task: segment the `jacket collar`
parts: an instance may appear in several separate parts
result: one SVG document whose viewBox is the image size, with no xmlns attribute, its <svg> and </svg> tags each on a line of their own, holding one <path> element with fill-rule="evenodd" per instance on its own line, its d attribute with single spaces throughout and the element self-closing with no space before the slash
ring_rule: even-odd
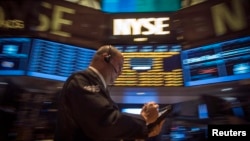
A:
<svg viewBox="0 0 250 141">
<path fill-rule="evenodd" d="M 89 69 L 93 71 L 93 72 L 97 74 L 97 75 L 101 80 L 106 90 L 107 86 L 107 85 L 103 77 L 99 71 L 93 67 L 91 66 L 89 66 Z"/>
</svg>

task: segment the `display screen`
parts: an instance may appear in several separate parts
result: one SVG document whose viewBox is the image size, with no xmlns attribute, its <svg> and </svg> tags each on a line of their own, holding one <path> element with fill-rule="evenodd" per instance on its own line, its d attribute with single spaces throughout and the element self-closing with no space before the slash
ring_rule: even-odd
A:
<svg viewBox="0 0 250 141">
<path fill-rule="evenodd" d="M 244 118 L 245 116 L 243 108 L 240 106 L 238 107 L 234 107 L 232 108 L 233 114 L 233 115 L 237 117 Z"/>
<path fill-rule="evenodd" d="M 199 119 L 207 119 L 208 117 L 208 112 L 207 105 L 205 104 L 199 104 L 198 107 L 198 113 Z"/>
<path fill-rule="evenodd" d="M 27 66 L 29 55 L 30 50 L 30 46 L 31 40 L 28 38 L 0 38 L 0 75 L 25 75 L 25 73 Z"/>
<path fill-rule="evenodd" d="M 66 80 L 69 75 L 73 72 L 85 69 L 89 66 L 91 60 L 95 52 L 95 50 L 91 49 L 83 48 L 71 45 L 44 40 L 38 39 L 34 39 L 32 45 L 31 58 L 29 64 L 27 75 L 37 77 L 55 80 L 64 81 Z"/>
<path fill-rule="evenodd" d="M 216 83 L 230 81 L 245 79 L 250 79 L 250 37 L 242 37 L 242 38 L 231 40 L 204 46 L 199 47 L 192 49 L 182 51 L 181 55 L 184 80 L 184 86 L 192 86 L 206 84 Z"/>
<path fill-rule="evenodd" d="M 141 108 L 125 108 L 121 109 L 121 112 L 126 113 L 136 114 L 140 114 L 141 112 Z"/>
<path fill-rule="evenodd" d="M 102 11 L 107 12 L 113 13 L 130 12 L 170 12 L 179 10 L 181 7 L 181 0 L 102 0 L 101 3 Z"/>
<path fill-rule="evenodd" d="M 180 45 L 168 44 L 170 45 L 115 45 L 116 48 L 121 51 L 124 56 L 124 62 L 123 71 L 121 75 L 117 79 L 114 84 L 116 86 L 183 86 L 182 73 L 180 57 L 181 47 Z"/>
</svg>

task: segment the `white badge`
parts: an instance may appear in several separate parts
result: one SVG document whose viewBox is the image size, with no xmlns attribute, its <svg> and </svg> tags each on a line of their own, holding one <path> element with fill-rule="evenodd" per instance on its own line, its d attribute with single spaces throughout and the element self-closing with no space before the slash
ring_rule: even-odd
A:
<svg viewBox="0 0 250 141">
<path fill-rule="evenodd" d="M 84 86 L 83 88 L 86 90 L 94 93 L 95 92 L 99 92 L 100 90 L 99 86 L 97 85 L 94 85 L 90 86 Z"/>
</svg>

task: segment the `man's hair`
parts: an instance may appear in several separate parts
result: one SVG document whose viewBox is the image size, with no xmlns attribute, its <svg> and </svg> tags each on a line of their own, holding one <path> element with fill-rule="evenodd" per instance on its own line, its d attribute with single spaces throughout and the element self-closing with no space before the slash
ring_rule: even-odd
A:
<svg viewBox="0 0 250 141">
<path fill-rule="evenodd" d="M 117 49 L 110 45 L 104 45 L 102 46 L 98 49 L 93 57 L 92 62 L 98 61 L 98 60 L 102 58 L 101 55 L 105 53 L 109 54 L 107 55 L 112 55 L 112 57 L 116 56 L 117 52 Z"/>
<path fill-rule="evenodd" d="M 97 50 L 96 55 L 102 55 L 104 53 L 111 54 L 109 55 L 115 56 L 117 54 L 117 50 L 114 46 L 110 45 L 105 45 L 103 46 L 102 46 Z"/>
</svg>

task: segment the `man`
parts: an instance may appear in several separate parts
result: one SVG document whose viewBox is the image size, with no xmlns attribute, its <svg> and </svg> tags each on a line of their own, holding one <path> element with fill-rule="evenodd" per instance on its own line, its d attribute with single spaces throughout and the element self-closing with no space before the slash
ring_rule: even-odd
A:
<svg viewBox="0 0 250 141">
<path fill-rule="evenodd" d="M 143 107 L 140 115 L 136 115 L 121 113 L 115 102 L 111 98 L 106 85 L 112 84 L 122 72 L 124 58 L 121 52 L 120 52 L 114 47 L 110 45 L 106 45 L 99 48 L 93 58 L 88 69 L 78 72 L 73 73 L 67 80 L 64 85 L 59 97 L 58 114 L 57 127 L 55 137 L 55 141 L 99 141 L 104 140 L 109 141 L 125 139 L 146 139 L 158 135 L 160 132 L 163 122 L 149 133 L 146 125 L 153 122 L 158 118 L 158 104 L 151 102 L 146 103 Z"/>
</svg>

